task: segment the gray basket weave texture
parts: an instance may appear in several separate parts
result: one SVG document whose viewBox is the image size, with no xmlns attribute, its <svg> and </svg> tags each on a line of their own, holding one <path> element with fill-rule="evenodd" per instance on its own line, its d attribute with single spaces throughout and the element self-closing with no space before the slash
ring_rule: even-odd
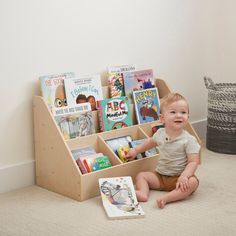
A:
<svg viewBox="0 0 236 236">
<path fill-rule="evenodd" d="M 208 90 L 208 105 L 207 128 L 207 136 L 206 145 L 208 149 L 216 152 L 230 154 L 236 154 L 236 83 L 214 83 L 211 78 L 204 77 L 205 86 Z"/>
</svg>

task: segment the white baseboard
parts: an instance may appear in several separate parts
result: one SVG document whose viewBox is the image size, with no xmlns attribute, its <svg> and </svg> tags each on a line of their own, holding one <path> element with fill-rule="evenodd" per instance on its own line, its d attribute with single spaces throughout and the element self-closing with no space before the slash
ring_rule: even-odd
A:
<svg viewBox="0 0 236 236">
<path fill-rule="evenodd" d="M 17 189 L 28 186 L 34 185 L 35 183 L 35 161 L 33 160 L 31 161 L 30 161 L 14 165 L 4 166 L 6 167 L 0 167 L 0 193 L 8 192 Z M 205 140 L 206 138 L 206 131 L 207 119 L 202 119 L 204 120 L 200 120 L 192 122 L 191 123 L 194 128 L 201 139 Z"/>
<path fill-rule="evenodd" d="M 207 125 L 207 119 L 204 119 L 200 120 L 191 122 L 192 125 L 195 130 L 200 138 L 200 139 L 205 140 L 206 140 L 206 133 L 207 127 L 206 129 Z"/>
<path fill-rule="evenodd" d="M 7 192 L 24 187 L 34 185 L 35 183 L 35 161 L 33 160 L 31 161 L 30 161 L 18 164 L 0 167 L 0 193 L 4 193 Z"/>
</svg>

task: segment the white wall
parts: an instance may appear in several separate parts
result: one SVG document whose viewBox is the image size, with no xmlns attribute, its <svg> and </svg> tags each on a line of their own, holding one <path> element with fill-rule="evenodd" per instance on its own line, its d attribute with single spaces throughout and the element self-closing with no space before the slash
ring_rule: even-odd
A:
<svg viewBox="0 0 236 236">
<path fill-rule="evenodd" d="M 226 82 L 234 80 L 235 61 L 236 49 L 234 45 L 236 36 L 235 23 L 236 19 L 234 11 L 236 4 L 233 0 L 164 0 L 105 0 L 95 1 L 89 0 L 83 1 L 77 0 L 23 0 L 19 1 L 9 0 L 0 0 L 0 49 L 1 91 L 2 110 L 0 118 L 0 167 L 27 162 L 34 159 L 33 149 L 32 96 L 38 93 L 37 77 L 41 75 L 71 71 L 81 75 L 91 73 L 104 73 L 107 66 L 134 63 L 140 68 L 153 68 L 155 76 L 165 79 L 172 89 L 181 93 L 186 96 L 190 103 L 191 109 L 191 121 L 198 121 L 206 118 L 207 106 L 207 91 L 203 82 L 203 75 L 209 75 L 217 82 Z"/>
</svg>

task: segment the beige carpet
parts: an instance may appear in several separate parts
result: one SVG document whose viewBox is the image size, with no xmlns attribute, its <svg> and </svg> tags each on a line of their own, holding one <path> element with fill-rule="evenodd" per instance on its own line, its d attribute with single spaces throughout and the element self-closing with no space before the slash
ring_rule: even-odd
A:
<svg viewBox="0 0 236 236">
<path fill-rule="evenodd" d="M 111 220 L 107 218 L 101 203 L 101 198 L 97 197 L 83 202 L 78 202 L 46 190 L 35 186 L 0 195 L 0 236 L 11 235 L 31 235 L 29 236 L 41 235 L 45 236 L 50 235 L 60 236 L 61 235 L 76 235 L 87 236 L 106 235 L 113 236 L 120 235 L 125 236 L 162 235 L 169 236 L 174 235 L 187 236 L 208 236 L 212 235 L 227 236 L 236 235 L 236 155 L 225 155 L 209 151 L 204 149 L 203 154 L 202 163 L 198 170 L 197 174 L 200 180 L 200 185 L 198 191 L 185 201 L 170 204 L 161 210 L 156 208 L 155 201 L 156 197 L 164 193 L 155 191 L 151 192 L 150 199 L 148 203 L 141 204 L 147 216 L 141 219 Z"/>
</svg>

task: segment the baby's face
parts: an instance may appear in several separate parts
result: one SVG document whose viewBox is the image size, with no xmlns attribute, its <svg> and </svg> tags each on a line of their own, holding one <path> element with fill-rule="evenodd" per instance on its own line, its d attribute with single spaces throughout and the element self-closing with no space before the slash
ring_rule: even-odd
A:
<svg viewBox="0 0 236 236">
<path fill-rule="evenodd" d="M 183 129 L 186 125 L 188 121 L 189 117 L 189 108 L 187 102 L 184 100 L 180 100 L 167 105 L 167 107 L 163 108 L 163 111 L 161 115 L 161 121 L 166 125 L 164 126 L 174 130 L 178 130 Z"/>
</svg>

